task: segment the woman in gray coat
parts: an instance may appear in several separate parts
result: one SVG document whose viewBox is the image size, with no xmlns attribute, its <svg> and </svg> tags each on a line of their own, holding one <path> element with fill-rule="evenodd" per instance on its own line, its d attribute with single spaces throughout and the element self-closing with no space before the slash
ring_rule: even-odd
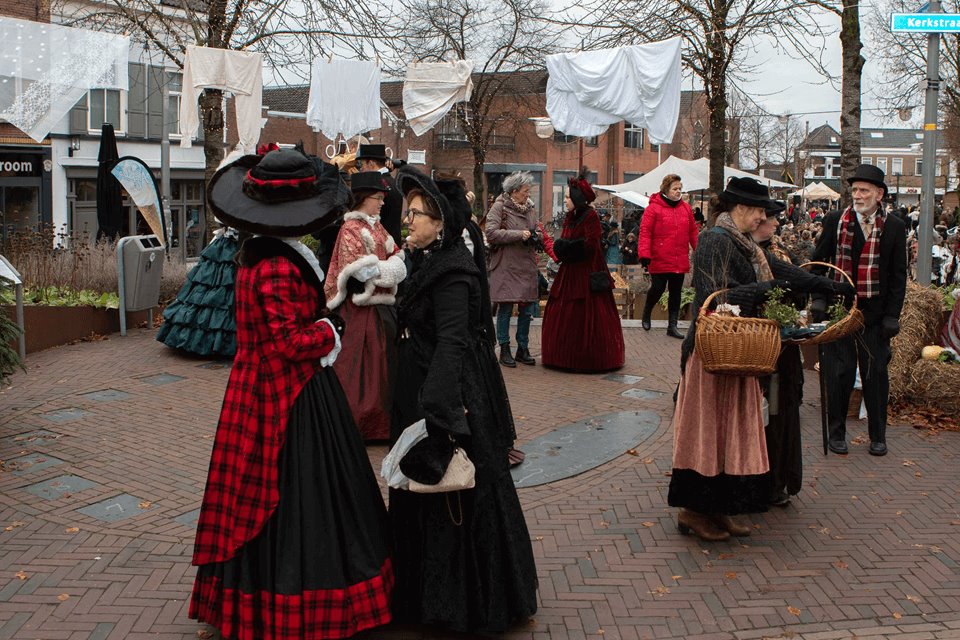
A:
<svg viewBox="0 0 960 640">
<path fill-rule="evenodd" d="M 517 362 L 533 366 L 536 362 L 530 355 L 528 348 L 529 326 L 538 297 L 537 243 L 542 241 L 537 234 L 537 216 L 534 204 L 529 195 L 534 179 L 529 172 L 514 172 L 503 181 L 503 193 L 497 198 L 488 213 L 484 231 L 489 244 L 488 257 L 489 282 L 491 301 L 498 306 L 496 329 L 497 339 L 500 346 L 500 364 L 514 368 Z M 511 353 L 509 326 L 514 304 L 518 305 L 517 342 L 516 360 Z"/>
</svg>

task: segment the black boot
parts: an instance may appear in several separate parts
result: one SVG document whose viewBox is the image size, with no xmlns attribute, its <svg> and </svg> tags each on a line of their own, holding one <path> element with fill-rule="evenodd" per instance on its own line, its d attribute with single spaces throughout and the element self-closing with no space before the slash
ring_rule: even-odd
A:
<svg viewBox="0 0 960 640">
<path fill-rule="evenodd" d="M 526 347 L 518 346 L 515 357 L 515 361 L 527 365 L 535 365 L 536 361 L 530 354 Z"/>
<path fill-rule="evenodd" d="M 642 318 L 642 328 L 648 332 L 651 328 L 651 315 L 653 308 L 657 301 L 648 296 L 645 302 Z"/>
<path fill-rule="evenodd" d="M 668 327 L 667 330 L 667 335 L 676 338 L 680 339 L 684 339 L 685 336 L 679 331 L 677 326 L 678 318 L 678 312 L 671 312 L 669 315 Z"/>
<path fill-rule="evenodd" d="M 511 353 L 511 349 L 509 343 L 500 345 L 500 355 L 499 362 L 506 367 L 515 368 L 516 366 L 516 362 Z"/>
</svg>

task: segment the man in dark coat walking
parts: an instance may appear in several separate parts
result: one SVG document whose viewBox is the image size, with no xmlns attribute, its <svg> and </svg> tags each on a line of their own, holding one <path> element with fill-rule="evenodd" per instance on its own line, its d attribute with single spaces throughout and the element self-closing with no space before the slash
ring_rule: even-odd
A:
<svg viewBox="0 0 960 640">
<path fill-rule="evenodd" d="M 849 180 L 854 205 L 841 212 L 832 212 L 823 219 L 823 229 L 813 254 L 812 260 L 832 263 L 851 277 L 857 289 L 858 304 L 864 315 L 864 329 L 850 337 L 822 346 L 820 350 L 821 368 L 829 394 L 826 399 L 830 451 L 847 455 L 845 421 L 858 363 L 867 412 L 870 440 L 869 454 L 880 456 L 887 454 L 885 437 L 889 386 L 888 366 L 891 356 L 890 340 L 900 331 L 899 319 L 905 296 L 907 267 L 906 226 L 902 219 L 883 213 L 882 200 L 887 191 L 883 171 L 874 166 L 861 164 Z M 825 316 L 826 300 L 815 300 L 812 310 L 815 318 Z"/>
<path fill-rule="evenodd" d="M 390 175 L 387 163 L 386 147 L 382 144 L 360 144 L 356 157 L 360 172 L 376 171 L 382 174 L 390 187 L 390 191 L 385 194 L 385 200 L 380 215 L 381 223 L 394 240 L 397 246 L 403 246 L 401 234 L 401 221 L 403 202 L 403 198 L 398 189 L 394 178 Z"/>
</svg>

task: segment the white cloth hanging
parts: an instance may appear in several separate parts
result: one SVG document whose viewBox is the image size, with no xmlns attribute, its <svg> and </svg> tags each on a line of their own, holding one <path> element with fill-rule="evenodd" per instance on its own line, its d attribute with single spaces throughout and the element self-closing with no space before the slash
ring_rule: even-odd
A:
<svg viewBox="0 0 960 640">
<path fill-rule="evenodd" d="M 442 119 L 455 103 L 470 100 L 473 87 L 471 76 L 475 63 L 470 60 L 459 60 L 454 62 L 428 63 L 414 63 L 408 67 L 403 88 L 403 109 L 409 125 L 415 134 L 419 136 L 426 132 Z"/>
<path fill-rule="evenodd" d="M 623 120 L 648 131 L 652 144 L 666 144 L 672 141 L 678 118 L 682 76 L 681 65 L 681 38 L 672 39 L 647 44 L 586 52 L 549 55 L 546 59 L 548 73 L 546 109 L 555 129 L 568 135 L 581 136 L 595 136 L 604 132 L 610 124 Z"/>
<path fill-rule="evenodd" d="M 339 134 L 346 138 L 380 128 L 380 68 L 374 61 L 346 60 L 338 59 L 329 61 L 319 58 L 313 61 L 306 119 L 308 125 L 320 131 L 330 140 L 336 140 Z"/>
<path fill-rule="evenodd" d="M 42 141 L 52 129 L 89 90 L 94 88 L 128 90 L 129 37 L 119 35 L 4 17 L 0 17 L 0 103 L 0 116 L 38 142 Z"/>
<path fill-rule="evenodd" d="M 253 52 L 210 48 L 187 45 L 182 77 L 183 95 L 180 106 L 179 131 L 181 135 L 180 147 L 191 147 L 200 122 L 198 100 L 204 88 L 222 89 L 234 93 L 239 143 L 246 154 L 255 153 L 261 130 L 262 90 L 262 54 Z"/>
</svg>

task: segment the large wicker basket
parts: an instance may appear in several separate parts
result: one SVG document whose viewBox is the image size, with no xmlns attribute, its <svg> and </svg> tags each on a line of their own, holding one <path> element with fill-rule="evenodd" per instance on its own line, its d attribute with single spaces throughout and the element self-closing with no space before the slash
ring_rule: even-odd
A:
<svg viewBox="0 0 960 640">
<path fill-rule="evenodd" d="M 789 341 L 798 344 L 822 344 L 842 339 L 862 329 L 864 325 L 864 317 L 857 305 L 857 300 L 855 296 L 851 307 L 846 316 L 837 322 L 829 326 L 822 332 L 809 338 Z M 828 267 L 837 271 L 853 286 L 855 286 L 849 275 L 841 269 L 831 264 L 823 262 L 807 262 L 800 267 L 819 266 Z"/>
<path fill-rule="evenodd" d="M 697 322 L 695 347 L 706 371 L 713 374 L 744 376 L 765 376 L 774 372 L 781 348 L 780 327 L 776 321 L 761 318 L 743 317 L 714 313 L 706 314 L 712 299 L 728 289 L 721 289 L 711 294 L 703 303 Z"/>
</svg>

